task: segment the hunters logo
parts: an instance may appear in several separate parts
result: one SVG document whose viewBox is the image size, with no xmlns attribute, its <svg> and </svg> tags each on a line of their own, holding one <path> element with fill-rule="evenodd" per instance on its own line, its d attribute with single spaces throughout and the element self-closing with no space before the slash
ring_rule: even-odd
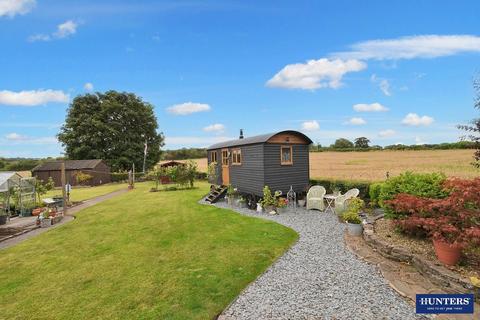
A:
<svg viewBox="0 0 480 320">
<path fill-rule="evenodd" d="M 474 314 L 474 294 L 417 294 L 416 297 L 416 313 L 449 314 Z"/>
</svg>

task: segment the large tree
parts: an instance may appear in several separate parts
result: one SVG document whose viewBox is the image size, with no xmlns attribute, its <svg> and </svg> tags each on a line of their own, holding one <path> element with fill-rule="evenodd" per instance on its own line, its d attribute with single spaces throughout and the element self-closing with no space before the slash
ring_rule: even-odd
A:
<svg viewBox="0 0 480 320">
<path fill-rule="evenodd" d="M 368 148 L 369 146 L 370 140 L 368 138 L 364 137 L 360 137 L 355 139 L 354 144 L 355 148 Z"/>
<path fill-rule="evenodd" d="M 147 142 L 147 150 L 146 167 L 149 168 L 156 164 L 160 158 L 164 138 L 163 134 L 157 132 L 158 126 L 152 105 L 144 101 L 132 93 L 109 91 L 102 93 L 80 95 L 75 97 L 69 108 L 65 123 L 61 128 L 58 138 L 65 148 L 66 154 L 69 159 L 105 159 L 114 171 L 129 170 L 134 162 L 138 171 L 142 170 L 145 146 Z"/>
<path fill-rule="evenodd" d="M 349 140 L 344 138 L 340 138 L 335 141 L 335 143 L 330 147 L 332 147 L 336 149 L 344 149 L 353 148 L 354 146 L 354 144 Z"/>
<path fill-rule="evenodd" d="M 475 167 L 480 168 L 480 118 L 475 118 L 477 119 L 472 120 L 470 125 L 461 125 L 457 127 L 471 133 L 469 135 L 470 140 L 474 142 L 476 147 L 476 151 L 474 155 L 475 162 L 473 164 Z M 475 92 L 474 104 L 474 108 L 480 110 L 480 77 L 473 81 L 473 84 Z"/>
</svg>

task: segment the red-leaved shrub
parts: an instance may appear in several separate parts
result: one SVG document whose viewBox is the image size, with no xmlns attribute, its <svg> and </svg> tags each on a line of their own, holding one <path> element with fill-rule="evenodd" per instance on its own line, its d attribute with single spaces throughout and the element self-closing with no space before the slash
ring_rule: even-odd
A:
<svg viewBox="0 0 480 320">
<path fill-rule="evenodd" d="M 435 239 L 462 246 L 475 245 L 480 245 L 480 178 L 476 178 L 471 180 L 455 178 L 450 178 L 444 182 L 443 187 L 450 193 L 446 198 L 438 199 L 423 198 L 407 194 L 398 194 L 394 199 L 387 202 L 401 218 L 394 222 L 399 227 L 402 232 L 412 235 L 421 236 L 429 235 Z"/>
</svg>

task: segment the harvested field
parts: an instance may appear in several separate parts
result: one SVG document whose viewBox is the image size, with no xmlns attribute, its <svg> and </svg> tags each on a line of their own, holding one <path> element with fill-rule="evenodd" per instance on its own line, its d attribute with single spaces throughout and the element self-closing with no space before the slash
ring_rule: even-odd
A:
<svg viewBox="0 0 480 320">
<path fill-rule="evenodd" d="M 467 178 L 472 178 L 480 175 L 480 170 L 476 169 L 470 164 L 473 159 L 473 150 L 436 150 L 414 151 L 389 151 L 351 152 L 320 152 L 310 153 L 310 176 L 313 178 L 321 178 L 355 180 L 376 181 L 384 180 L 388 171 L 392 177 L 408 170 L 416 172 L 442 172 L 449 176 L 455 176 Z M 207 168 L 207 159 L 196 159 L 200 171 L 206 172 Z"/>
</svg>

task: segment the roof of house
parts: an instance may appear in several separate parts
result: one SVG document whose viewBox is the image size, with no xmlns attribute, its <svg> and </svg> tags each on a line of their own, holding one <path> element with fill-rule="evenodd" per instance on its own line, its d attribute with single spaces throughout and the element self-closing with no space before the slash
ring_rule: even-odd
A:
<svg viewBox="0 0 480 320">
<path fill-rule="evenodd" d="M 158 165 L 161 167 L 175 166 L 180 165 L 185 165 L 186 163 L 186 161 L 178 160 L 166 160 L 158 162 Z"/>
<path fill-rule="evenodd" d="M 231 140 L 214 144 L 208 147 L 207 150 L 210 150 L 230 147 L 246 145 L 252 144 L 265 143 L 271 138 L 279 134 L 294 134 L 299 135 L 305 139 L 310 145 L 313 141 L 304 134 L 298 131 L 290 130 L 283 131 L 254 136 L 241 139 Z"/>
<path fill-rule="evenodd" d="M 68 170 L 93 169 L 104 160 L 98 159 L 94 159 L 90 160 L 65 160 L 65 169 Z M 62 161 L 50 161 L 38 165 L 32 169 L 32 172 L 39 171 L 54 171 L 61 170 L 61 165 Z"/>
</svg>

